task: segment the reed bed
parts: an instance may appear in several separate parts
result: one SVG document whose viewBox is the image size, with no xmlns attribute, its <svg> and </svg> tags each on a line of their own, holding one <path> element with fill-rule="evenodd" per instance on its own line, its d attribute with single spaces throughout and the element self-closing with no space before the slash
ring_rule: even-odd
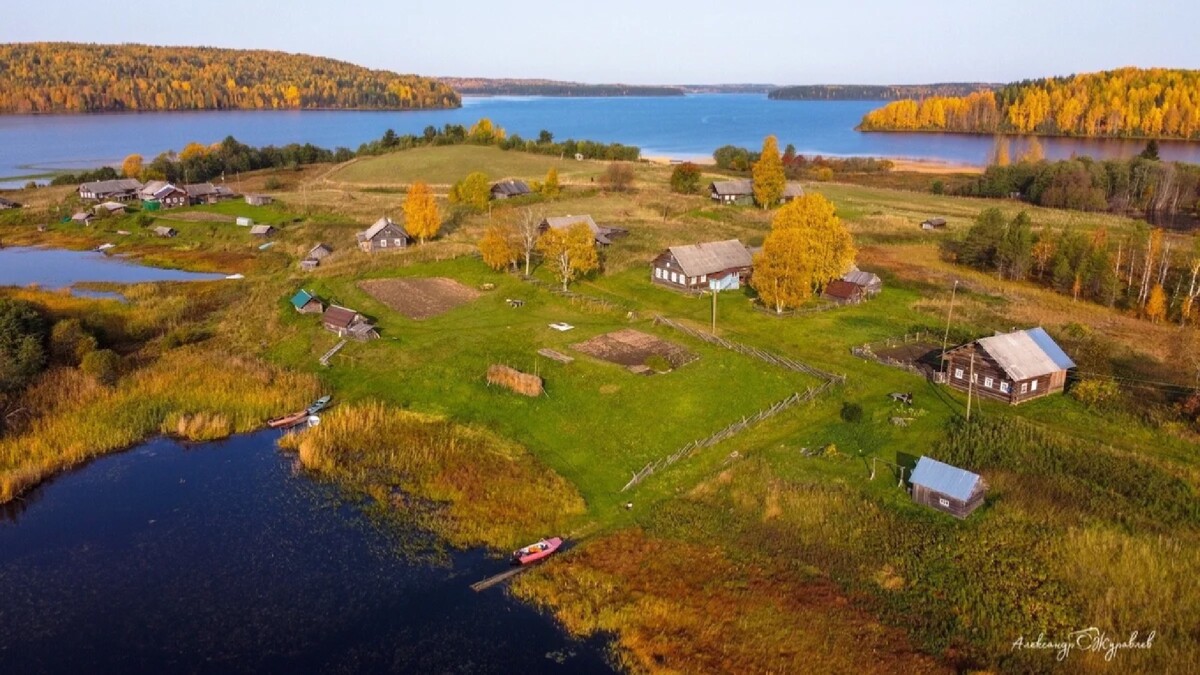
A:
<svg viewBox="0 0 1200 675">
<path fill-rule="evenodd" d="M 270 416 L 304 406 L 317 392 L 317 382 L 311 375 L 289 373 L 251 359 L 235 357 L 197 345 L 169 351 L 152 363 L 123 377 L 114 388 L 102 387 L 81 372 L 60 368 L 43 375 L 25 395 L 35 417 L 22 432 L 0 438 L 0 503 L 7 501 L 50 475 L 101 454 L 122 449 L 158 432 L 193 440 L 207 440 L 256 429 Z"/>
<path fill-rule="evenodd" d="M 411 508 L 418 521 L 456 545 L 511 549 L 533 538 L 559 533 L 575 517 L 585 512 L 585 504 L 573 485 L 535 459 L 525 449 L 484 430 L 463 426 L 439 417 L 401 410 L 375 402 L 337 407 L 323 415 L 320 426 L 284 438 L 280 445 L 296 451 L 303 466 L 359 492 L 389 500 L 398 508 Z"/>
</svg>

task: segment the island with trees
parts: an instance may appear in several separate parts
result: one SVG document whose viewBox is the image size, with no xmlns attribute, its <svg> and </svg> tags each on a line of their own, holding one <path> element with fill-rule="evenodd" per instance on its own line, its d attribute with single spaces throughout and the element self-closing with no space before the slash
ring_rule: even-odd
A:
<svg viewBox="0 0 1200 675">
<path fill-rule="evenodd" d="M 438 79 L 444 84 L 464 95 L 479 96 L 539 96 L 562 97 L 607 97 L 652 96 L 657 97 L 682 96 L 686 93 L 683 87 L 656 85 L 603 84 L 593 84 L 542 79 L 482 78 L 463 77 L 444 77 Z"/>
<path fill-rule="evenodd" d="M 343 109 L 393 110 L 460 107 L 460 96 L 449 86 L 431 78 L 371 69 L 328 58 L 263 50 L 64 43 L 19 43 L 0 46 L 0 113 L 80 113 L 196 110 Z"/>
<path fill-rule="evenodd" d="M 1023 134 L 1129 138 L 1200 139 L 1200 70 L 1123 68 L 1115 70 L 1017 82 L 989 91 L 979 91 L 957 97 L 931 96 L 895 101 L 866 114 L 858 128 L 863 131 L 929 131 L 986 134 Z"/>
<path fill-rule="evenodd" d="M 844 84 L 802 85 L 780 87 L 769 91 L 768 98 L 772 100 L 882 100 L 887 101 L 912 98 L 965 96 L 974 92 L 990 90 L 1000 85 L 985 83 L 964 82 L 960 83 L 940 83 L 913 85 L 866 85 Z"/>
</svg>

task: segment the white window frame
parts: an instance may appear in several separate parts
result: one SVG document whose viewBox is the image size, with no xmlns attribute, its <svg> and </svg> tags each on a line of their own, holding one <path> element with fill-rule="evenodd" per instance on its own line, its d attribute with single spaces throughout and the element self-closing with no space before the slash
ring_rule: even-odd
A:
<svg viewBox="0 0 1200 675">
<path fill-rule="evenodd" d="M 396 247 L 403 247 L 403 240 L 399 238 L 397 238 L 393 240 L 393 245 Z"/>
<path fill-rule="evenodd" d="M 379 247 L 382 248 L 387 248 L 387 239 L 385 238 L 379 240 Z"/>
<path fill-rule="evenodd" d="M 700 283 L 706 283 L 707 281 L 707 275 L 703 273 L 700 277 Z"/>
<path fill-rule="evenodd" d="M 655 278 L 660 279 L 662 279 L 663 275 L 663 269 L 658 267 L 657 266 L 654 270 L 655 274 Z"/>
<path fill-rule="evenodd" d="M 984 388 L 993 388 L 994 381 L 992 377 L 985 377 L 984 382 Z"/>
<path fill-rule="evenodd" d="M 1020 394 L 1024 394 L 1028 393 L 1029 389 L 1029 383 L 1027 382 L 1023 382 L 1020 386 Z"/>
<path fill-rule="evenodd" d="M 1033 380 L 1030 384 L 1032 385 L 1030 387 L 1031 391 L 1037 391 L 1038 387 L 1038 382 L 1037 380 Z"/>
<path fill-rule="evenodd" d="M 945 508 L 949 508 L 951 506 L 950 501 L 944 498 L 938 498 L 939 505 Z"/>
<path fill-rule="evenodd" d="M 962 368 L 955 368 L 954 373 L 954 377 L 957 379 L 964 379 L 965 374 Z"/>
<path fill-rule="evenodd" d="M 999 385 L 999 389 L 1002 393 L 1009 394 L 1011 390 L 1010 383 L 1006 381 L 1001 381 Z"/>
<path fill-rule="evenodd" d="M 977 373 L 972 373 L 971 376 L 971 382 L 977 384 L 979 380 L 979 374 Z"/>
</svg>

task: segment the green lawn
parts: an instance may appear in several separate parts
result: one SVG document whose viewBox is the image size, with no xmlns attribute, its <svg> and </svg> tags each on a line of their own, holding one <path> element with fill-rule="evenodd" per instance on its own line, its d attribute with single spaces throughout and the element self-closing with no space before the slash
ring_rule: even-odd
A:
<svg viewBox="0 0 1200 675">
<path fill-rule="evenodd" d="M 551 167 L 558 167 L 561 181 L 574 180 L 586 181 L 602 172 L 606 164 L 592 161 L 561 160 L 557 157 L 512 151 L 505 151 L 492 147 L 464 145 L 441 147 L 424 147 L 361 159 L 330 175 L 330 181 L 374 185 L 403 185 L 419 180 L 434 184 L 450 185 L 473 171 L 483 171 L 490 179 L 515 178 L 541 181 Z"/>
</svg>

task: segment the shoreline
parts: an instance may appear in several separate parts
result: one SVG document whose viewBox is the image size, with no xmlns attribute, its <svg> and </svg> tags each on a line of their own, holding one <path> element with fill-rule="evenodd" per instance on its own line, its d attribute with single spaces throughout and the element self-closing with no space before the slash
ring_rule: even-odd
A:
<svg viewBox="0 0 1200 675">
<path fill-rule="evenodd" d="M 878 156 L 871 158 L 891 161 L 894 166 L 890 173 L 910 173 L 943 174 L 951 173 L 976 175 L 984 172 L 985 166 L 981 164 L 960 163 L 942 160 L 899 157 Z M 716 166 L 715 160 L 711 156 L 699 157 L 687 155 L 674 156 L 667 154 L 644 155 L 641 159 L 652 164 L 667 165 L 686 162 L 690 162 L 702 167 L 711 168 Z M 835 155 L 824 155 L 828 157 L 842 159 L 846 157 Z"/>
</svg>

